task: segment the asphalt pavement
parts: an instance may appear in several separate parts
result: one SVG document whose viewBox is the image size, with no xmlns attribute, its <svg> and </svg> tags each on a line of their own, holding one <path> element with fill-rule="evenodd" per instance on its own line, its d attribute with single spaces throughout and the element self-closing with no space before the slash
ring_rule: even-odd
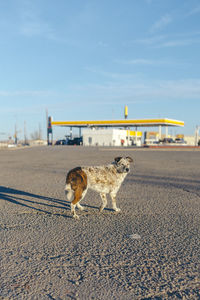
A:
<svg viewBox="0 0 200 300">
<path fill-rule="evenodd" d="M 196 149 L 151 149 L 68 146 L 51 146 L 4 150 L 0 150 L 0 265 L 0 299 L 92 299 L 96 300 L 119 299 L 200 299 L 200 241 L 200 151 Z M 90 190 L 83 201 L 84 211 L 76 211 L 80 217 L 78 221 L 71 217 L 70 204 L 65 198 L 64 189 L 67 171 L 73 167 L 108 164 L 118 156 L 131 156 L 134 162 L 129 173 L 117 194 L 117 206 L 122 209 L 119 214 L 112 210 L 111 200 L 109 199 L 107 208 L 101 214 L 98 209 L 101 204 L 100 195 Z"/>
</svg>

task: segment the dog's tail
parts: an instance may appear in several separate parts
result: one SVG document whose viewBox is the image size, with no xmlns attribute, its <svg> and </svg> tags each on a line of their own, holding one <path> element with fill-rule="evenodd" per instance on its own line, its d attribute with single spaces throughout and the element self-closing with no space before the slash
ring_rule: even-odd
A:
<svg viewBox="0 0 200 300">
<path fill-rule="evenodd" d="M 65 187 L 65 193 L 67 197 L 68 200 L 70 201 L 71 200 L 74 193 L 74 192 L 71 188 L 71 184 L 69 183 L 67 183 Z"/>
</svg>

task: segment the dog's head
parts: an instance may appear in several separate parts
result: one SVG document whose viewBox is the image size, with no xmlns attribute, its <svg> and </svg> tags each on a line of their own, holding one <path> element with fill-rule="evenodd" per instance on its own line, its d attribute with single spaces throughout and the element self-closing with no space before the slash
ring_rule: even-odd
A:
<svg viewBox="0 0 200 300">
<path fill-rule="evenodd" d="M 130 163 L 134 162 L 132 161 L 134 160 L 130 157 L 116 157 L 115 160 L 115 165 L 118 173 L 128 173 L 130 170 Z"/>
</svg>

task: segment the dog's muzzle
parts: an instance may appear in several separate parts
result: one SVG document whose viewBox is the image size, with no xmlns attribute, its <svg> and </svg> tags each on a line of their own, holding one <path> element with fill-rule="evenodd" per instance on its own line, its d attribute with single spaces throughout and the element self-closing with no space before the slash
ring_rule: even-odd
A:
<svg viewBox="0 0 200 300">
<path fill-rule="evenodd" d="M 121 168 L 116 170 L 118 171 L 116 172 L 121 173 L 128 173 L 130 169 L 128 168 Z"/>
</svg>

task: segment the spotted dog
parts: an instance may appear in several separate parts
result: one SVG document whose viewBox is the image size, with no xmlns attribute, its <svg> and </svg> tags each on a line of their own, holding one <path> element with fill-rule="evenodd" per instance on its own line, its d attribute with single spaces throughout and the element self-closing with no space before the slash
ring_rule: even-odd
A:
<svg viewBox="0 0 200 300">
<path fill-rule="evenodd" d="M 88 188 L 93 190 L 99 192 L 102 200 L 102 204 L 99 209 L 101 213 L 107 204 L 106 194 L 110 194 L 112 201 L 112 206 L 115 211 L 119 212 L 120 210 L 116 205 L 116 195 L 122 183 L 130 170 L 130 164 L 134 160 L 130 157 L 115 157 L 114 162 L 106 166 L 77 167 L 69 171 L 67 175 L 66 180 L 65 192 L 69 201 L 72 200 L 71 205 L 71 211 L 74 218 L 79 218 L 75 211 L 76 206 L 81 210 L 85 209 L 78 203 L 83 199 L 87 192 Z"/>
</svg>

